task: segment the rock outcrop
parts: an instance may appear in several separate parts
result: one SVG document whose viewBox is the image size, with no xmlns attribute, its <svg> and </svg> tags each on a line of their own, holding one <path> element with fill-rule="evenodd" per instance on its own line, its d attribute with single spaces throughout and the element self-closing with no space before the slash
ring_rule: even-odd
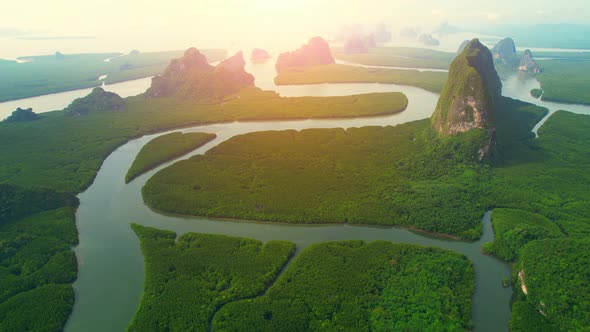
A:
<svg viewBox="0 0 590 332">
<path fill-rule="evenodd" d="M 253 61 L 263 61 L 271 58 L 271 55 L 265 50 L 257 48 L 254 48 L 252 51 L 251 58 L 249 58 Z"/>
<path fill-rule="evenodd" d="M 84 97 L 76 99 L 66 108 L 64 109 L 65 115 L 78 116 L 96 112 L 113 111 L 122 110 L 125 105 L 125 100 L 115 93 L 106 91 L 99 87 L 93 89 L 91 93 Z"/>
<path fill-rule="evenodd" d="M 242 51 L 223 61 L 216 67 L 209 65 L 205 56 L 199 52 L 196 48 L 190 48 L 185 53 L 183 57 L 178 59 L 172 60 L 162 75 L 157 76 L 152 79 L 152 84 L 145 94 L 146 98 L 174 97 L 186 99 L 190 98 L 197 99 L 219 99 L 236 92 L 245 87 L 254 86 L 254 77 L 245 71 L 245 62 Z"/>
<path fill-rule="evenodd" d="M 320 37 L 314 37 L 305 45 L 304 45 L 299 49 L 292 52 L 288 52 L 280 54 L 277 60 L 276 67 L 277 72 L 281 72 L 289 68 L 329 64 L 334 64 L 335 62 L 328 43 Z"/>
<path fill-rule="evenodd" d="M 4 122 L 26 122 L 33 121 L 39 119 L 39 115 L 34 112 L 33 112 L 32 108 L 25 109 L 19 108 L 16 109 L 9 117 L 4 120 Z"/>
<path fill-rule="evenodd" d="M 383 22 L 382 22 L 377 25 L 377 26 L 371 36 L 374 42 L 378 44 L 382 44 L 391 41 L 392 37 L 392 33 L 391 32 Z"/>
<path fill-rule="evenodd" d="M 243 52 L 241 50 L 233 56 L 226 59 L 217 65 L 214 71 L 214 81 L 222 85 L 223 89 L 219 98 L 237 92 L 243 88 L 248 87 L 254 87 L 255 79 L 253 75 L 245 71 L 245 67 L 246 63 L 244 59 Z"/>
<path fill-rule="evenodd" d="M 518 69 L 519 71 L 524 72 L 537 74 L 541 72 L 539 67 L 533 58 L 532 52 L 528 49 L 527 49 L 521 57 L 520 62 Z"/>
<path fill-rule="evenodd" d="M 364 37 L 358 36 L 352 37 L 348 39 L 344 46 L 344 53 L 349 54 L 359 54 L 368 53 L 370 48 L 376 48 L 377 46 L 375 41 L 372 36 L 366 36 Z"/>
<path fill-rule="evenodd" d="M 419 42 L 425 45 L 430 46 L 436 46 L 440 45 L 440 44 L 439 40 L 433 37 L 432 35 L 428 34 L 421 34 L 418 39 Z"/>
<path fill-rule="evenodd" d="M 462 42 L 459 47 L 457 51 L 457 55 L 458 54 L 462 53 L 467 46 L 470 42 L 470 40 L 466 40 Z"/>
<path fill-rule="evenodd" d="M 494 61 L 505 65 L 514 66 L 518 65 L 518 57 L 517 57 L 515 44 L 512 38 L 505 38 L 500 41 L 496 44 L 492 50 Z"/>
<path fill-rule="evenodd" d="M 443 89 L 432 119 L 433 128 L 441 135 L 452 135 L 469 131 L 476 128 L 489 130 L 492 136 L 495 129 L 495 108 L 500 97 L 502 85 L 494 66 L 492 55 L 488 48 L 481 44 L 477 38 L 470 42 L 462 53 L 455 58 L 450 67 L 448 79 Z"/>
</svg>

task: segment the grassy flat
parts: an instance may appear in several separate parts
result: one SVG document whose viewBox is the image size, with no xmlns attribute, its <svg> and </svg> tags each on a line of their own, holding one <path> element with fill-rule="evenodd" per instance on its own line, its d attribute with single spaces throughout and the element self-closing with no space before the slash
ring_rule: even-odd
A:
<svg viewBox="0 0 590 332">
<path fill-rule="evenodd" d="M 336 64 L 331 65 L 327 65 L 290 69 L 280 73 L 275 79 L 275 84 L 280 85 L 315 84 L 328 83 L 380 83 L 395 84 L 415 86 L 433 92 L 440 93 L 447 78 L 447 73 L 440 72 L 396 69 L 370 68 Z"/>
<path fill-rule="evenodd" d="M 428 49 L 405 47 L 381 47 L 369 49 L 368 53 L 362 54 L 347 54 L 340 48 L 333 48 L 334 57 L 339 60 L 365 65 L 374 66 L 407 67 L 412 68 L 439 69 L 448 69 L 450 64 L 457 55 L 454 53 L 444 52 Z"/>
<path fill-rule="evenodd" d="M 566 103 L 590 104 L 590 83 L 587 77 L 587 73 L 590 72 L 590 60 L 544 60 L 539 62 L 543 72 L 537 78 L 541 84 L 543 92 L 542 100 Z"/>
<path fill-rule="evenodd" d="M 261 297 L 230 303 L 222 308 L 213 319 L 213 330 L 228 331 L 409 331 L 417 330 L 448 331 L 470 330 L 471 298 L 474 288 L 474 271 L 468 259 L 461 255 L 444 250 L 380 241 L 366 243 L 362 241 L 342 241 L 312 245 L 303 251 L 273 286 Z"/>
<path fill-rule="evenodd" d="M 141 305 L 128 330 L 133 331 L 154 331 L 158 330 L 177 331 L 207 331 L 214 314 L 220 306 L 234 300 L 261 295 L 274 280 L 295 251 L 295 245 L 289 242 L 279 241 L 270 241 L 264 244 L 259 241 L 227 236 L 189 233 L 183 235 L 176 241 L 176 233 L 163 231 L 134 224 L 132 227 L 139 238 L 146 263 L 146 277 Z"/>
<path fill-rule="evenodd" d="M 175 158 L 181 156 L 202 146 L 216 137 L 216 134 L 198 133 L 190 133 L 184 134 L 180 132 L 175 132 L 155 138 L 146 144 L 137 155 L 125 178 L 126 184 L 136 177 L 160 165 L 165 162 Z"/>
</svg>

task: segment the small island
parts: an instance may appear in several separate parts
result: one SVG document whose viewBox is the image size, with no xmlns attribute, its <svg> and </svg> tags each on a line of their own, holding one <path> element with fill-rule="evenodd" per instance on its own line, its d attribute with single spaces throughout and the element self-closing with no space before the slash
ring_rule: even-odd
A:
<svg viewBox="0 0 590 332">
<path fill-rule="evenodd" d="M 543 90 L 538 88 L 535 88 L 530 91 L 531 96 L 537 99 L 541 98 L 542 94 L 543 94 Z"/>
<path fill-rule="evenodd" d="M 174 159 L 198 148 L 216 138 L 216 134 L 198 133 L 190 133 L 184 134 L 180 132 L 175 132 L 155 138 L 149 142 L 144 146 L 136 157 L 125 178 L 125 182 L 128 183 L 138 176 L 172 159 Z"/>
</svg>

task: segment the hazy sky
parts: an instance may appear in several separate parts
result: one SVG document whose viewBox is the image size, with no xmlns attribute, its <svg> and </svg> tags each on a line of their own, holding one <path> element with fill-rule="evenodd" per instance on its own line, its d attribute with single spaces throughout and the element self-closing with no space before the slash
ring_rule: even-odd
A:
<svg viewBox="0 0 590 332">
<path fill-rule="evenodd" d="M 344 1 L 312 0 L 107 0 L 98 1 L 78 0 L 53 0 L 11 1 L 7 0 L 1 5 L 0 18 L 0 36 L 12 35 L 19 30 L 38 35 L 54 34 L 75 36 L 86 35 L 98 37 L 96 43 L 79 41 L 78 45 L 111 45 L 116 48 L 164 49 L 184 47 L 195 43 L 218 47 L 234 41 L 250 40 L 262 44 L 268 41 L 295 41 L 298 45 L 313 34 L 331 34 L 343 24 L 360 23 L 369 27 L 381 21 L 396 30 L 404 26 L 420 26 L 426 30 L 443 22 L 462 26 L 486 23 L 590 23 L 590 6 L 586 0 L 567 0 L 567 6 L 563 1 L 547 0 L 498 0 L 490 1 L 468 0 L 435 1 L 431 0 L 353 0 Z"/>
</svg>

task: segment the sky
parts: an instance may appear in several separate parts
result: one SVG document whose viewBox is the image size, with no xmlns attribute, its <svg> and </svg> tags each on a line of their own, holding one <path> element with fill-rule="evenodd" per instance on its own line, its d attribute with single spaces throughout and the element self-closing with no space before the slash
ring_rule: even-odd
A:
<svg viewBox="0 0 590 332">
<path fill-rule="evenodd" d="M 139 0 L 105 0 L 99 1 L 77 0 L 22 0 L 2 3 L 0 14 L 0 39 L 4 50 L 0 50 L 0 57 L 7 57 L 6 53 L 49 52 L 61 46 L 67 52 L 77 49 L 90 51 L 101 50 L 121 51 L 130 49 L 161 50 L 185 48 L 192 45 L 206 47 L 222 47 L 246 41 L 250 44 L 287 44 L 299 45 L 312 35 L 323 35 L 329 39 L 341 25 L 358 23 L 371 27 L 382 21 L 394 30 L 407 26 L 421 27 L 425 32 L 443 22 L 461 26 L 474 26 L 485 24 L 590 23 L 590 6 L 586 0 L 567 0 L 567 7 L 562 2 L 551 0 L 497 0 L 493 1 L 465 0 L 434 1 L 430 0 L 350 0 L 346 1 L 308 0 L 170 0 L 163 1 Z M 93 39 L 65 40 L 30 40 L 39 36 L 93 37 Z"/>
</svg>

